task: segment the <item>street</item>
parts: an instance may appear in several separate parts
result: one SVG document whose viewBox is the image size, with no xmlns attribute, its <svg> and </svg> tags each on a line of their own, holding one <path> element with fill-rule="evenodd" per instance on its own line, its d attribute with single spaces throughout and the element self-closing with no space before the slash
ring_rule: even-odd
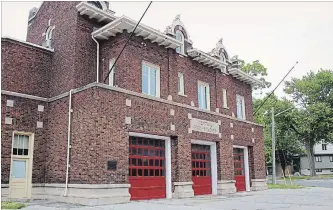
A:
<svg viewBox="0 0 333 210">
<path fill-rule="evenodd" d="M 238 193 L 226 196 L 202 196 L 193 198 L 181 199 L 167 199 L 143 201 L 138 201 L 121 204 L 89 207 L 87 206 L 80 206 L 50 201 L 40 200 L 32 201 L 25 210 L 37 210 L 41 209 L 48 210 L 58 210 L 62 209 L 79 210 L 90 210 L 94 209 L 101 210 L 133 210 L 131 209 L 140 210 L 156 209 L 163 210 L 197 210 L 201 209 L 210 210 L 263 210 L 274 209 L 278 210 L 283 209 L 294 210 L 298 209 L 307 210 L 332 210 L 333 206 L 333 189 L 329 188 L 315 187 L 308 187 L 306 188 L 293 190 L 289 189 L 275 189 L 264 191 L 254 192 Z"/>
</svg>

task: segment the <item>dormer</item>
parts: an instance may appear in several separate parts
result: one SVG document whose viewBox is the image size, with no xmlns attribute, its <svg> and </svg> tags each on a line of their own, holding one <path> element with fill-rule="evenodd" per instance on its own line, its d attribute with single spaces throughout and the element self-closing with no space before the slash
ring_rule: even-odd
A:
<svg viewBox="0 0 333 210">
<path fill-rule="evenodd" d="M 164 33 L 168 35 L 170 35 L 175 38 L 182 43 L 182 45 L 176 48 L 176 52 L 183 55 L 186 55 L 187 49 L 186 50 L 187 46 L 186 42 L 192 45 L 192 41 L 190 40 L 188 31 L 186 30 L 185 26 L 181 20 L 180 19 L 180 15 L 178 14 L 174 19 L 172 23 L 172 25 L 168 26 L 167 27 Z"/>
<path fill-rule="evenodd" d="M 210 55 L 213 57 L 214 57 L 224 64 L 224 66 L 222 70 L 222 72 L 226 72 L 226 66 L 229 62 L 229 56 L 224 45 L 223 44 L 223 39 L 221 38 L 217 43 L 215 48 L 213 49 L 212 50 L 209 54 Z"/>
</svg>

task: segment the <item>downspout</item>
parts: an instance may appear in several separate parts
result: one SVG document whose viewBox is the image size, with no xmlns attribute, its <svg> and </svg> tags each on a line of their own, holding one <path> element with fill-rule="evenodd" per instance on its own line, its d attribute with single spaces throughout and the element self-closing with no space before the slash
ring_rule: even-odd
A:
<svg viewBox="0 0 333 210">
<path fill-rule="evenodd" d="M 96 82 L 99 83 L 99 43 L 93 36 L 92 34 L 92 39 L 96 42 L 97 46 L 97 62 L 96 60 L 97 65 L 96 70 L 97 68 L 96 73 Z"/>
<path fill-rule="evenodd" d="M 70 153 L 71 143 L 70 145 L 71 137 L 71 122 L 72 104 L 72 88 L 69 92 L 69 97 L 68 114 L 68 126 L 67 143 L 67 153 L 66 170 L 66 180 L 64 196 L 67 196 L 68 192 L 68 186 L 69 168 L 70 167 L 69 160 Z"/>
</svg>

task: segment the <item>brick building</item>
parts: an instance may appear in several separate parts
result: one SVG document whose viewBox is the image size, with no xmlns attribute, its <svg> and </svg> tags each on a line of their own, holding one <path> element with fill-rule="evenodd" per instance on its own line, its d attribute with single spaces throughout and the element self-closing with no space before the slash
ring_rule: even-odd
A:
<svg viewBox="0 0 333 210">
<path fill-rule="evenodd" d="M 178 15 L 164 33 L 143 24 L 139 25 L 133 37 L 112 69 L 111 67 L 137 22 L 125 16 L 117 17 L 106 2 L 44 2 L 39 9 L 30 10 L 27 38 L 27 42 L 3 37 L 1 45 L 2 57 L 2 84 L 1 99 L 2 107 L 1 166 L 2 196 L 17 197 L 48 198 L 92 205 L 96 204 L 122 202 L 139 199 L 187 197 L 204 194 L 219 194 L 266 189 L 263 132 L 263 127 L 253 122 L 252 99 L 252 88 L 262 83 L 239 69 L 237 57 L 231 58 L 220 40 L 210 53 L 206 53 L 194 48 L 188 32 Z M 103 82 L 110 70 L 110 77 Z"/>
</svg>

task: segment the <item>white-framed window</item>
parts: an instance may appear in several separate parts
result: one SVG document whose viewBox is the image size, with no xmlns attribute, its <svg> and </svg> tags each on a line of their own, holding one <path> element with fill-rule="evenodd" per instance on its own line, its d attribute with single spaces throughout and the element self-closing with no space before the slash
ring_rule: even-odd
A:
<svg viewBox="0 0 333 210">
<path fill-rule="evenodd" d="M 178 73 L 178 94 L 181 95 L 185 95 L 184 84 L 184 74 L 179 72 Z"/>
<path fill-rule="evenodd" d="M 333 156 L 329 156 L 330 162 L 333 162 Z"/>
<path fill-rule="evenodd" d="M 198 82 L 198 105 L 200 109 L 210 110 L 210 95 L 209 84 L 199 81 Z"/>
<path fill-rule="evenodd" d="M 245 114 L 245 101 L 243 96 L 237 95 L 236 96 L 236 104 L 237 114 L 237 118 L 242 119 L 246 120 L 244 119 L 246 119 Z"/>
<path fill-rule="evenodd" d="M 226 62 L 226 58 L 224 54 L 225 53 L 221 53 L 220 58 L 221 62 L 225 63 Z"/>
<path fill-rule="evenodd" d="M 178 47 L 176 48 L 176 52 L 179 53 L 184 54 L 184 36 L 182 32 L 178 30 L 176 32 L 176 39 L 181 42 L 183 43 Z"/>
<path fill-rule="evenodd" d="M 318 162 L 322 162 L 322 160 L 321 156 L 315 156 L 315 161 Z"/>
<path fill-rule="evenodd" d="M 222 91 L 223 96 L 222 101 L 223 99 L 223 108 L 229 109 L 228 108 L 227 95 L 227 91 L 228 90 L 224 89 Z"/>
<path fill-rule="evenodd" d="M 142 64 L 142 93 L 152 96 L 160 97 L 160 70 L 159 66 L 143 61 Z"/>
<path fill-rule="evenodd" d="M 114 81 L 115 76 L 114 78 L 115 72 L 115 66 L 113 66 L 115 61 L 115 59 L 110 59 L 109 63 L 109 67 L 108 71 L 110 71 L 109 78 L 109 84 L 110 86 L 114 86 L 114 84 L 115 86 Z M 112 66 L 112 70 L 111 68 Z"/>
<path fill-rule="evenodd" d="M 332 169 L 331 167 L 330 172 L 333 172 L 333 168 Z"/>
<path fill-rule="evenodd" d="M 326 143 L 322 143 L 322 150 L 327 150 L 327 144 Z"/>
<path fill-rule="evenodd" d="M 28 156 L 29 154 L 29 142 L 30 140 L 28 135 L 14 134 L 13 144 L 12 148 L 12 154 L 15 155 L 24 156 Z"/>
</svg>

